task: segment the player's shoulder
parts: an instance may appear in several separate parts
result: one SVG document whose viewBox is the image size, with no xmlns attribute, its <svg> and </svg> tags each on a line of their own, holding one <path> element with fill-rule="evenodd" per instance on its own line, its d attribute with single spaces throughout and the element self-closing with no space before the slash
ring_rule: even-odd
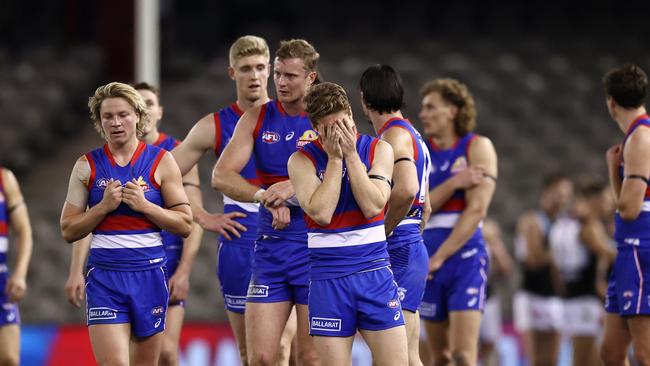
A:
<svg viewBox="0 0 650 366">
<path fill-rule="evenodd" d="M 645 128 L 637 128 L 629 135 L 628 139 L 627 144 L 639 145 L 640 144 L 646 146 L 650 149 L 650 124 L 643 124 L 638 127 L 647 127 Z"/>
</svg>

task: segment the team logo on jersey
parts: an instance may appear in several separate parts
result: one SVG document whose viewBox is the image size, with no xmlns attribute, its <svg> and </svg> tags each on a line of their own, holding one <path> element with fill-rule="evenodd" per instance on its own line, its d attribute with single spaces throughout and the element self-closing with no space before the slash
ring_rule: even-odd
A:
<svg viewBox="0 0 650 366">
<path fill-rule="evenodd" d="M 462 156 L 458 158 L 457 158 L 451 167 L 451 171 L 452 173 L 456 173 L 466 168 L 467 166 L 467 162 L 466 157 Z"/>
<path fill-rule="evenodd" d="M 115 319 L 118 311 L 114 309 L 106 307 L 95 307 L 88 309 L 88 321 L 96 320 Z"/>
<path fill-rule="evenodd" d="M 103 177 L 96 180 L 96 185 L 99 189 L 104 190 L 110 182 L 112 180 L 105 178 L 103 178 Z"/>
<path fill-rule="evenodd" d="M 137 185 L 141 188 L 143 192 L 147 192 L 151 189 L 148 183 L 144 180 L 142 176 L 139 176 L 139 177 L 136 182 Z"/>
<path fill-rule="evenodd" d="M 240 309 L 245 309 L 246 301 L 246 296 L 240 296 L 224 295 L 226 304 L 228 305 L 228 307 Z"/>
<path fill-rule="evenodd" d="M 306 145 L 312 141 L 316 140 L 318 136 L 315 130 L 306 130 L 297 141 L 295 146 L 299 149 Z"/>
<path fill-rule="evenodd" d="M 268 292 L 269 286 L 263 285 L 256 285 L 250 284 L 248 288 L 247 296 L 250 297 L 268 297 Z"/>
<path fill-rule="evenodd" d="M 273 144 L 279 141 L 280 140 L 280 136 L 277 132 L 269 131 L 264 131 L 262 135 L 262 141 L 269 144 Z"/>
<path fill-rule="evenodd" d="M 395 309 L 396 308 L 399 306 L 399 300 L 395 299 L 391 299 L 393 300 L 389 300 L 387 304 L 389 308 Z"/>
<path fill-rule="evenodd" d="M 152 308 L 151 313 L 154 316 L 158 316 L 163 314 L 164 310 L 163 306 L 159 306 Z"/>
<path fill-rule="evenodd" d="M 338 318 L 328 318 L 312 317 L 311 320 L 311 330 L 332 331 L 341 331 L 342 320 Z"/>
</svg>

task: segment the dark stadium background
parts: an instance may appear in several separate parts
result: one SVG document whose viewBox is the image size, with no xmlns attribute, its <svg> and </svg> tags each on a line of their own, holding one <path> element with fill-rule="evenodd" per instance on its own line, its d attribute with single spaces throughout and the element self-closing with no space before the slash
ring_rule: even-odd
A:
<svg viewBox="0 0 650 366">
<path fill-rule="evenodd" d="M 500 178 L 490 213 L 503 227 L 510 250 L 516 215 L 536 204 L 542 175 L 559 169 L 575 177 L 585 174 L 605 177 L 604 151 L 623 136 L 606 112 L 600 79 L 607 69 L 630 61 L 650 70 L 649 1 L 400 1 L 210 1 L 160 1 L 160 44 L 162 103 L 165 108 L 162 130 L 182 139 L 196 120 L 234 100 L 234 84 L 226 75 L 228 46 L 236 37 L 250 33 L 266 38 L 273 53 L 281 39 L 304 38 L 313 43 L 321 55 L 320 70 L 324 79 L 344 85 L 350 96 L 360 130 L 371 132 L 360 110 L 357 83 L 360 73 L 371 64 L 386 63 L 395 67 L 403 77 L 406 90 L 406 115 L 418 126 L 419 87 L 432 77 L 449 76 L 468 84 L 476 99 L 478 111 L 478 131 L 491 137 L 499 154 Z M 23 323 L 32 337 L 23 341 L 24 355 L 30 351 L 46 353 L 43 339 L 54 340 L 63 325 L 83 324 L 83 311 L 67 305 L 62 289 L 68 273 L 70 247 L 59 235 L 58 220 L 72 163 L 76 157 L 101 143 L 87 116 L 86 100 L 98 85 L 111 81 L 134 81 L 134 3 L 127 0 L 99 1 L 67 0 L 62 1 L 0 0 L 0 163 L 14 170 L 22 184 L 34 228 L 34 252 L 28 279 L 28 295 L 21 305 Z M 216 253 L 215 235 L 207 232 L 192 275 L 192 289 L 185 316 L 188 323 L 212 326 L 226 321 L 215 273 Z M 208 183 L 214 157 L 204 159 L 201 167 L 205 205 L 213 211 L 220 211 L 220 195 L 211 190 Z M 510 297 L 518 282 L 514 277 L 498 289 L 509 320 Z M 44 357 L 31 355 L 24 364 L 45 364 Z M 274 95 L 273 82 L 269 80 L 269 94 Z M 77 338 L 85 339 L 83 327 Z"/>
</svg>

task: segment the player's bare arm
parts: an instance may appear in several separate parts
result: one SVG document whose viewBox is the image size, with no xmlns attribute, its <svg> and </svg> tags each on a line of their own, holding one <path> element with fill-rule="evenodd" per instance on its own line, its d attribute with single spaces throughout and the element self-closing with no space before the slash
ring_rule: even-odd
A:
<svg viewBox="0 0 650 366">
<path fill-rule="evenodd" d="M 467 205 L 449 236 L 430 260 L 430 272 L 436 271 L 442 264 L 447 259 L 466 243 L 473 234 L 482 220 L 486 217 L 488 209 L 496 187 L 496 183 L 495 179 L 489 179 L 485 178 L 481 183 L 470 189 L 466 190 L 466 197 Z M 470 145 L 469 152 L 469 164 L 477 166 L 482 168 L 487 176 L 497 178 L 497 157 L 494 147 L 489 139 L 485 137 L 479 137 Z"/>
<path fill-rule="evenodd" d="M 202 156 L 213 148 L 215 143 L 215 134 L 216 134 L 213 114 L 208 114 L 202 118 L 194 125 L 181 144 L 180 144 L 171 151 L 178 165 L 182 175 L 186 175 L 199 161 Z"/>
<path fill-rule="evenodd" d="M 606 161 L 608 169 L 608 174 L 610 183 L 614 197 L 618 200 L 620 194 L 622 182 L 619 173 L 619 167 L 622 161 L 622 144 L 616 144 L 608 149 L 606 153 Z"/>
<path fill-rule="evenodd" d="M 335 131 L 335 126 L 327 126 L 325 136 L 321 136 L 323 147 L 328 156 L 328 161 L 322 182 L 318 179 L 314 165 L 306 156 L 299 152 L 294 153 L 289 160 L 288 169 L 291 181 L 296 188 L 296 195 L 304 212 L 312 219 L 322 226 L 328 225 L 330 223 L 338 202 L 342 178 L 342 153 L 338 141 L 340 137 Z"/>
<path fill-rule="evenodd" d="M 383 135 L 382 139 L 391 145 L 393 149 L 395 161 L 393 171 L 393 186 L 387 206 L 388 209 L 385 216 L 385 228 L 386 234 L 391 233 L 399 223 L 407 214 L 412 206 L 419 189 L 419 184 L 417 170 L 414 161 L 414 156 L 413 145 L 411 136 L 406 130 L 399 128 L 389 128 Z"/>
<path fill-rule="evenodd" d="M 14 175 L 9 169 L 1 169 L 0 172 L 3 176 L 4 187 L 6 195 L 7 208 L 9 212 L 9 222 L 11 230 L 15 233 L 16 256 L 11 275 L 4 290 L 11 302 L 19 301 L 24 297 L 26 289 L 26 278 L 33 245 L 32 231 L 27 209 L 20 188 L 19 184 Z"/>
<path fill-rule="evenodd" d="M 124 188 L 123 197 L 123 202 L 135 211 L 142 213 L 160 228 L 173 234 L 185 237 L 189 236 L 191 230 L 192 220 L 192 216 L 189 201 L 182 185 L 182 177 L 179 169 L 171 153 L 165 152 L 154 174 L 154 180 L 160 185 L 160 189 L 166 208 L 161 207 L 153 204 L 146 199 L 142 190 L 133 182 L 127 182 Z"/>
<path fill-rule="evenodd" d="M 455 174 L 441 184 L 437 186 L 429 192 L 430 198 L 430 206 L 433 212 L 437 212 L 452 196 L 457 190 L 465 189 L 464 190 L 474 187 L 483 181 L 485 173 L 482 167 L 478 166 L 469 166 Z"/>
<path fill-rule="evenodd" d="M 260 188 L 250 183 L 241 176 L 240 172 L 249 160 L 253 152 L 254 144 L 254 140 L 253 133 L 262 107 L 254 107 L 245 112 L 238 122 L 234 131 L 232 138 L 222 153 L 213 171 L 212 180 L 212 186 L 226 195 L 236 200 L 243 202 L 253 202 L 255 194 Z"/>
<path fill-rule="evenodd" d="M 78 308 L 80 308 L 85 296 L 85 280 L 84 271 L 86 260 L 88 256 L 92 234 L 72 243 L 71 263 L 70 261 L 68 280 L 67 278 L 64 288 L 65 295 L 69 303 Z"/>
<path fill-rule="evenodd" d="M 623 220 L 633 220 L 637 218 L 641 211 L 646 191 L 648 187 L 648 179 L 650 176 L 650 161 L 647 156 L 650 156 L 650 129 L 646 128 L 637 128 L 629 137 L 624 148 L 623 155 L 625 164 L 624 171 L 624 178 L 616 204 L 620 215 Z"/>
<path fill-rule="evenodd" d="M 60 223 L 62 235 L 67 242 L 71 243 L 81 239 L 91 233 L 101 222 L 107 214 L 115 210 L 122 201 L 122 184 L 119 180 L 111 181 L 107 184 L 102 200 L 98 204 L 87 210 L 88 192 L 87 186 L 90 175 L 90 167 L 84 155 L 77 160 L 74 166 L 69 180 L 68 191 L 61 215 Z"/>
<path fill-rule="evenodd" d="M 517 224 L 517 231 L 525 241 L 526 249 L 526 257 L 524 261 L 527 268 L 534 269 L 540 268 L 553 260 L 550 251 L 544 246 L 544 234 L 541 227 L 535 212 L 530 211 L 524 214 L 519 220 Z"/>
<path fill-rule="evenodd" d="M 492 259 L 494 260 L 495 268 L 498 272 L 507 275 L 512 274 L 514 266 L 512 259 L 505 246 L 500 228 L 494 221 L 489 220 L 485 222 L 483 229 L 483 237 L 492 255 Z"/>
<path fill-rule="evenodd" d="M 356 150 L 356 128 L 343 123 L 337 123 L 342 132 L 341 145 L 354 198 L 366 218 L 371 218 L 381 213 L 389 199 L 391 190 L 390 181 L 392 179 L 394 158 L 393 151 L 390 145 L 384 141 L 378 141 L 375 147 L 374 159 L 370 170 L 366 172 L 366 167 L 361 160 Z"/>
</svg>

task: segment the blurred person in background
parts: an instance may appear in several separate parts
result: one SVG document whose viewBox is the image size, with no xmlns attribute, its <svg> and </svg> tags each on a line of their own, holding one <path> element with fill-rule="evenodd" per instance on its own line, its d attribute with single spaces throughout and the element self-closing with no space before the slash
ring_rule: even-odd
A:
<svg viewBox="0 0 650 366">
<path fill-rule="evenodd" d="M 0 302 L 1 306 L 0 311 L 0 365 L 18 365 L 20 361 L 20 317 L 17 303 L 24 298 L 27 289 L 26 278 L 33 247 L 32 231 L 27 208 L 18 182 L 11 170 L 0 166 L 0 292 Z M 10 272 L 8 264 L 9 233 L 10 229 L 13 237 L 13 242 L 16 247 L 15 261 Z"/>
<path fill-rule="evenodd" d="M 157 365 L 162 345 L 169 294 L 165 269 L 166 257 L 160 230 L 186 237 L 191 233 L 192 216 L 189 202 L 183 189 L 181 175 L 171 154 L 162 149 L 137 140 L 137 136 L 143 134 L 150 117 L 145 101 L 134 88 L 126 84 L 113 82 L 99 87 L 88 101 L 90 113 L 96 129 L 106 141 L 105 145 L 80 157 L 75 164 L 69 182 L 68 192 L 61 216 L 61 230 L 65 241 L 73 242 L 92 234 L 86 279 L 87 324 L 95 358 L 99 364 L 138 364 Z"/>
<path fill-rule="evenodd" d="M 267 87 L 270 70 L 270 53 L 266 41 L 260 37 L 248 35 L 239 38 L 230 46 L 228 76 L 235 81 L 237 99 L 233 103 L 217 112 L 206 115 L 195 124 L 181 145 L 172 152 L 183 172 L 187 171 L 198 162 L 203 155 L 212 151 L 218 159 L 233 136 L 236 125 L 243 114 L 251 108 L 265 104 L 269 101 Z M 224 214 L 210 214 L 201 209 L 196 214 L 196 218 L 203 228 L 221 234 L 218 250 L 217 272 L 228 318 L 239 349 L 242 364 L 247 365 L 245 321 L 246 298 L 251 275 L 255 241 L 258 237 L 258 203 L 238 201 L 224 194 Z M 278 365 L 288 365 L 290 358 L 291 344 L 297 328 L 295 310 L 293 310 L 281 338 Z M 259 186 L 260 180 L 257 174 L 254 157 L 251 156 L 239 173 L 251 184 Z"/>
<path fill-rule="evenodd" d="M 485 302 L 485 291 L 489 261 L 481 227 L 496 188 L 497 170 L 497 155 L 490 139 L 472 132 L 476 125 L 476 112 L 473 98 L 466 86 L 454 79 L 435 79 L 425 84 L 421 90 L 422 100 L 420 117 L 432 159 L 432 169 L 429 185 L 432 214 L 425 226 L 423 237 L 430 257 L 429 266 L 429 276 L 419 314 L 423 319 L 434 364 L 473 365 L 477 364 L 479 330 Z"/>
<path fill-rule="evenodd" d="M 597 340 L 602 331 L 603 314 L 602 301 L 598 296 L 597 281 L 597 270 L 600 263 L 612 263 L 615 256 L 615 250 L 610 246 L 602 218 L 607 208 L 604 194 L 606 186 L 593 177 L 584 177 L 577 181 L 575 207 L 571 214 L 558 217 L 549 232 L 549 241 L 554 261 L 561 273 L 565 289 L 562 295 L 564 312 L 562 333 L 570 337 L 572 345 L 573 365 L 594 365 L 599 362 Z"/>
<path fill-rule="evenodd" d="M 625 135 L 622 143 L 613 146 L 606 152 L 606 158 L 611 186 L 615 197 L 615 238 L 617 245 L 617 254 L 610 278 L 605 307 L 606 312 L 604 337 L 601 349 L 601 359 L 605 365 L 622 365 L 626 363 L 626 355 L 630 342 L 633 346 L 635 359 L 641 365 L 650 365 L 650 281 L 650 190 L 648 183 L 650 173 L 650 118 L 647 114 L 645 106 L 648 82 L 646 73 L 639 66 L 629 64 L 610 70 L 603 78 L 607 108 L 610 115 Z"/>
<path fill-rule="evenodd" d="M 294 189 L 288 177 L 287 162 L 291 154 L 317 137 L 305 112 L 303 99 L 309 88 L 318 79 L 317 68 L 319 55 L 312 45 L 300 38 L 281 42 L 274 61 L 274 80 L 278 99 L 251 108 L 244 113 L 238 122 L 230 142 L 220 156 L 213 173 L 213 186 L 235 200 L 252 203 L 261 203 L 259 210 L 258 237 L 255 246 L 253 266 L 246 304 L 246 337 L 249 365 L 271 365 L 276 363 L 279 356 L 281 335 L 295 304 L 298 320 L 296 343 L 296 352 L 299 364 L 308 365 L 318 364 L 318 357 L 309 333 L 308 309 L 309 259 L 307 248 L 307 232 L 303 212 L 296 199 Z M 242 172 L 253 156 L 260 181 L 247 180 Z"/>
<path fill-rule="evenodd" d="M 513 304 L 514 328 L 524 336 L 525 353 L 529 358 L 532 366 L 556 365 L 558 358 L 563 318 L 562 302 L 560 296 L 564 288 L 559 271 L 553 257 L 549 243 L 549 234 L 555 221 L 565 215 L 573 201 L 573 183 L 566 175 L 553 173 L 546 176 L 543 180 L 542 190 L 538 209 L 531 210 L 521 215 L 517 223 L 515 239 L 515 254 L 522 267 L 523 282 L 519 291 L 514 295 Z"/>
<path fill-rule="evenodd" d="M 514 268 L 513 261 L 504 243 L 500 227 L 496 221 L 488 218 L 484 223 L 483 228 L 483 236 L 488 250 L 488 254 L 490 259 L 491 269 L 488 274 L 488 285 L 486 289 L 486 296 L 487 298 L 479 334 L 479 355 L 482 366 L 495 366 L 500 364 L 499 356 L 497 347 L 502 334 L 502 307 L 498 294 L 494 293 L 495 281 L 507 283 L 509 277 L 513 274 Z"/>
<path fill-rule="evenodd" d="M 379 138 L 389 143 L 393 149 L 394 154 L 393 185 L 384 220 L 391 266 L 398 288 L 399 298 L 404 316 L 408 341 L 409 365 L 414 366 L 422 365 L 419 355 L 420 320 L 417 310 L 422 300 L 428 269 L 428 255 L 420 230 L 423 214 L 430 209 L 426 201 L 431 162 L 427 147 L 419 133 L 402 114 L 401 109 L 403 105 L 403 89 L 401 77 L 393 68 L 387 65 L 374 65 L 365 70 L 359 82 L 363 111 L 373 126 Z"/>
</svg>

